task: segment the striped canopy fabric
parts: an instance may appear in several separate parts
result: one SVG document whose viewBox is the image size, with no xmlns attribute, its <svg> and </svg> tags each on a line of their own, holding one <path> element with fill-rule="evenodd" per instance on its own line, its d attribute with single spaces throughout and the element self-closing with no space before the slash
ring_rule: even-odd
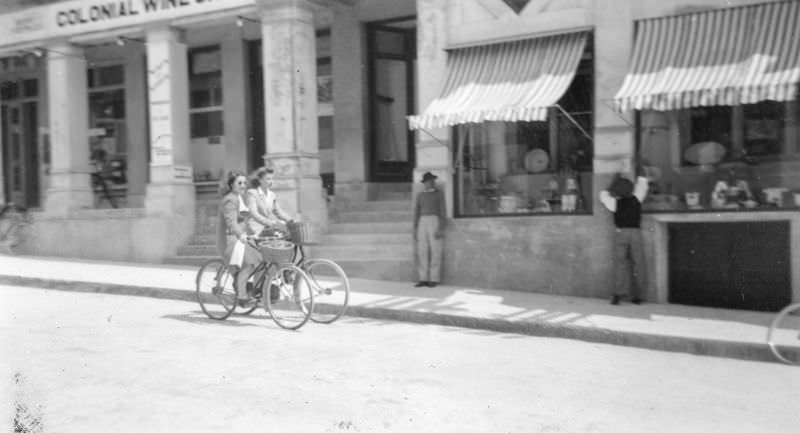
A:
<svg viewBox="0 0 800 433">
<path fill-rule="evenodd" d="M 573 79 L 585 46 L 587 37 L 586 33 L 574 33 L 459 49 L 448 52 L 447 75 L 441 94 L 420 115 L 408 117 L 411 130 L 444 127 L 460 124 L 490 121 L 541 121 L 546 119 L 548 107 L 554 105 L 566 91 Z"/>
<path fill-rule="evenodd" d="M 766 100 L 787 101 L 796 97 L 800 71 L 800 1 L 791 0 L 638 21 L 631 68 L 614 100 L 616 108 L 621 111 L 634 110 L 653 110 L 664 111 L 703 106 L 749 104 Z"/>
</svg>

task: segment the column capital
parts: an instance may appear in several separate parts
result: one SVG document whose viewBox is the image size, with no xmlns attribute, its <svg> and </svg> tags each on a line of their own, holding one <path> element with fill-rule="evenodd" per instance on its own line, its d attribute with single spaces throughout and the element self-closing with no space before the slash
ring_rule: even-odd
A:
<svg viewBox="0 0 800 433">
<path fill-rule="evenodd" d="M 78 60 L 85 61 L 85 51 L 83 47 L 67 42 L 60 42 L 47 45 L 44 49 L 46 52 L 48 60 L 73 59 Z"/>
<path fill-rule="evenodd" d="M 185 43 L 185 31 L 174 27 L 166 26 L 152 28 L 147 30 L 146 35 L 146 43 L 170 42 Z"/>
</svg>

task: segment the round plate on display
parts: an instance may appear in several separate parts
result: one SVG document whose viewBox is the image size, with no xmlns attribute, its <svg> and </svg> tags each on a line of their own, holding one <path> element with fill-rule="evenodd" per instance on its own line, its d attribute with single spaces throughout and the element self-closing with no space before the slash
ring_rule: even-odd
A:
<svg viewBox="0 0 800 433">
<path fill-rule="evenodd" d="M 541 172 L 547 169 L 549 161 L 549 157 L 547 153 L 542 149 L 534 149 L 526 153 L 524 164 L 525 168 L 528 172 L 537 173 Z"/>
<path fill-rule="evenodd" d="M 726 154 L 727 150 L 724 146 L 716 142 L 710 141 L 695 143 L 688 148 L 687 148 L 684 154 L 684 158 L 688 161 L 694 164 L 703 166 L 706 165 L 712 165 L 720 162 Z"/>
</svg>

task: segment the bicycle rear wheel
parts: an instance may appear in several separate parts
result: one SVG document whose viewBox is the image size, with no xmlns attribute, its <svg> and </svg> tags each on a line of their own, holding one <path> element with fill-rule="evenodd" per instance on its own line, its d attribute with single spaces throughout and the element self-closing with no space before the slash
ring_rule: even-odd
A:
<svg viewBox="0 0 800 433">
<path fill-rule="evenodd" d="M 767 342 L 772 352 L 781 362 L 792 365 L 796 365 L 800 364 L 800 303 L 787 306 L 778 313 L 772 323 L 768 331 Z"/>
<path fill-rule="evenodd" d="M 350 286 L 349 280 L 344 271 L 338 264 L 331 260 L 325 259 L 311 259 L 304 262 L 302 268 L 308 275 L 311 281 L 314 295 L 314 308 L 311 316 L 311 320 L 318 323 L 331 324 L 346 312 L 349 300 Z"/>
<path fill-rule="evenodd" d="M 203 311 L 209 318 L 217 320 L 223 320 L 230 316 L 235 309 L 236 293 L 234 286 L 234 277 L 228 270 L 228 266 L 220 259 L 211 259 L 204 263 L 200 268 L 196 276 L 196 297 Z"/>
<path fill-rule="evenodd" d="M 293 265 L 287 264 L 280 266 L 276 272 L 272 273 L 268 281 L 269 286 L 268 291 L 270 296 L 264 300 L 267 310 L 271 317 L 280 327 L 291 330 L 296 330 L 303 326 L 309 319 L 313 310 L 313 295 L 312 284 L 306 273 L 300 268 Z"/>
</svg>

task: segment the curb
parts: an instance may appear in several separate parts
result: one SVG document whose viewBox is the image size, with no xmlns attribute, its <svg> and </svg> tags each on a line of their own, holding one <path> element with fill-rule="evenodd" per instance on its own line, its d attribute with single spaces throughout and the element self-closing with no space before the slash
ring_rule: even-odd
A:
<svg viewBox="0 0 800 433">
<path fill-rule="evenodd" d="M 560 338 L 654 350 L 755 361 L 778 363 L 766 343 L 753 343 L 637 333 L 568 325 L 558 325 L 536 322 L 525 322 L 462 316 L 430 312 L 399 310 L 380 307 L 367 307 L 350 305 L 345 313 L 346 316 L 457 327 L 478 330 L 543 337 Z M 68 281 L 26 277 L 0 275 L 0 284 L 13 285 L 52 290 L 148 297 L 162 299 L 196 302 L 195 292 L 186 290 L 87 282 Z M 800 359 L 800 347 L 795 352 L 797 359 Z"/>
</svg>

